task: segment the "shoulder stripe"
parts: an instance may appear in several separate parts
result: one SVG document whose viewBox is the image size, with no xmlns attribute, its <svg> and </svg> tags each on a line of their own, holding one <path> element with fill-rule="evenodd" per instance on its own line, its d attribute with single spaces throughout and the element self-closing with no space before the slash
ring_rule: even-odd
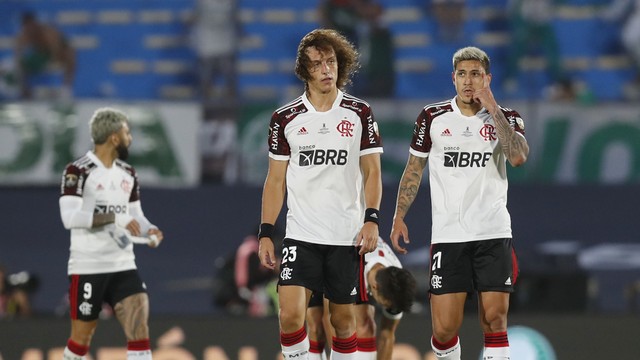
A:
<svg viewBox="0 0 640 360">
<path fill-rule="evenodd" d="M 343 93 L 343 100 L 348 100 L 358 102 L 363 104 L 367 106 L 368 107 L 370 107 L 370 105 L 365 101 L 361 99 L 346 93 Z"/>
<path fill-rule="evenodd" d="M 451 100 L 445 100 L 447 101 L 443 101 L 430 104 L 426 105 L 423 109 L 426 110 L 432 107 L 445 106 L 449 105 L 451 104 Z"/>
<path fill-rule="evenodd" d="M 287 104 L 277 109 L 275 112 L 279 114 L 291 108 L 293 108 L 301 105 L 302 103 L 303 105 L 302 96 L 301 96 L 299 97 Z"/>
<path fill-rule="evenodd" d="M 75 166 L 79 169 L 86 168 L 84 169 L 89 169 L 97 166 L 90 157 L 89 157 L 85 155 L 80 158 L 74 161 L 73 164 Z"/>
</svg>

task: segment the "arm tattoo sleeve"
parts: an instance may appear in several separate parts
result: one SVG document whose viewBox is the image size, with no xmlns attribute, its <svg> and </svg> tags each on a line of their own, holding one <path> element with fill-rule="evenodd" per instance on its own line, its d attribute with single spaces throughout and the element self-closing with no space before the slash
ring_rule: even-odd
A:
<svg viewBox="0 0 640 360">
<path fill-rule="evenodd" d="M 411 155 L 409 159 L 401 180 L 398 193 L 395 216 L 397 217 L 404 218 L 408 210 L 415 199 L 420 186 L 424 167 L 426 166 L 427 158 L 422 158 Z"/>
<path fill-rule="evenodd" d="M 498 106 L 491 114 L 495 121 L 498 139 L 499 139 L 503 152 L 507 158 L 512 164 L 516 163 L 520 164 L 519 159 L 525 159 L 528 155 L 528 146 L 525 138 L 517 134 L 515 130 L 514 131 Z"/>
</svg>

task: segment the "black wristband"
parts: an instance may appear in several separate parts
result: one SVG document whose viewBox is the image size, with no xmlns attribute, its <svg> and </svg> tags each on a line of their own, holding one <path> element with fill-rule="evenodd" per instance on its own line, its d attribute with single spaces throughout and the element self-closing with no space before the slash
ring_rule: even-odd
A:
<svg viewBox="0 0 640 360">
<path fill-rule="evenodd" d="M 377 224 L 379 224 L 379 219 L 380 213 L 379 215 L 379 210 L 374 208 L 366 208 L 365 213 L 364 222 L 373 222 Z"/>
<path fill-rule="evenodd" d="M 265 237 L 272 239 L 275 227 L 273 224 L 265 223 L 261 223 L 259 227 L 258 238 L 259 239 Z"/>
</svg>

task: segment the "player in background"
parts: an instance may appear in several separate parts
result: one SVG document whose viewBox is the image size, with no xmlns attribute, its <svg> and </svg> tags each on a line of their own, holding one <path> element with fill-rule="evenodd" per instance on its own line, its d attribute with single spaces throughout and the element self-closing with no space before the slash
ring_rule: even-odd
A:
<svg viewBox="0 0 640 360">
<path fill-rule="evenodd" d="M 134 168 L 125 162 L 132 139 L 126 114 L 114 109 L 102 107 L 94 113 L 89 123 L 94 149 L 67 166 L 63 173 L 59 205 L 63 224 L 71 233 L 70 255 L 68 264 L 71 334 L 63 355 L 64 360 L 82 360 L 89 349 L 103 302 L 109 303 L 122 326 L 127 340 L 127 359 L 152 360 L 148 328 L 149 302 L 145 285 L 140 278 L 136 267 L 133 246 L 134 239 L 150 238 L 149 245 L 155 247 L 163 240 L 163 233 L 145 217 L 141 206 L 138 180 Z"/>
<path fill-rule="evenodd" d="M 365 102 L 342 91 L 357 68 L 357 52 L 352 44 L 335 30 L 319 29 L 305 35 L 298 46 L 295 73 L 305 84 L 305 91 L 301 96 L 274 112 L 271 119 L 268 139 L 269 149 L 269 167 L 263 190 L 261 223 L 259 231 L 259 255 L 263 266 L 271 269 L 275 268 L 274 244 L 271 239 L 275 222 L 281 210 L 286 193 L 288 209 L 278 285 L 280 340 L 284 359 L 308 359 L 309 343 L 305 327 L 306 310 L 312 291 L 321 291 L 329 301 L 331 316 L 330 320 L 335 330 L 331 356 L 333 360 L 354 359 L 357 348 L 355 312 L 360 256 L 375 249 L 378 237 L 379 207 L 382 193 L 380 162 L 382 144 L 370 106 Z"/>
<path fill-rule="evenodd" d="M 400 238 L 409 243 L 408 230 L 404 219 L 417 194 L 425 167 L 428 161 L 432 208 L 432 224 L 430 282 L 430 298 L 433 332 L 431 342 L 437 358 L 441 360 L 459 360 L 461 352 L 458 332 L 463 320 L 464 305 L 468 292 L 478 291 L 479 318 L 484 335 L 484 359 L 510 359 L 510 353 L 507 332 L 507 319 L 509 300 L 518 272 L 512 240 L 511 221 L 507 206 L 507 184 L 506 162 L 518 167 L 526 162 L 529 150 L 524 134 L 524 122 L 516 111 L 498 106 L 491 90 L 490 60 L 484 51 L 474 47 L 465 47 L 454 53 L 452 79 L 457 95 L 452 99 L 424 107 L 417 118 L 409 151 L 410 155 L 400 182 L 391 234 L 391 240 L 395 250 L 402 254 L 408 251 L 400 245 Z"/>
<path fill-rule="evenodd" d="M 407 270 L 402 268 L 402 264 L 389 246 L 379 237 L 377 247 L 373 252 L 365 254 L 364 274 L 361 280 L 362 290 L 356 303 L 356 315 L 358 346 L 357 360 L 391 360 L 395 341 L 395 333 L 405 310 L 409 311 L 415 298 L 416 282 L 412 274 Z M 324 350 L 325 344 L 331 340 L 326 334 L 333 334 L 330 324 L 325 320 L 328 309 L 321 293 L 314 292 L 310 301 L 307 312 L 308 332 L 310 343 L 310 360 L 318 360 L 326 358 Z M 383 310 L 380 325 L 375 324 L 375 303 Z"/>
</svg>

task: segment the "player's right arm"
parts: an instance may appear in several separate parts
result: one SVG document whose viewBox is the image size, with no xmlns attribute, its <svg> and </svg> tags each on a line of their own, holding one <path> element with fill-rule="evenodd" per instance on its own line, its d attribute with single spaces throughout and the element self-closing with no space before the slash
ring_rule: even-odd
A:
<svg viewBox="0 0 640 360">
<path fill-rule="evenodd" d="M 403 254 L 408 252 L 399 243 L 401 236 L 405 243 L 409 243 L 408 229 L 404 221 L 406 215 L 418 192 L 421 182 L 423 172 L 427 162 L 427 157 L 420 157 L 410 154 L 400 182 L 393 221 L 392 230 L 390 237 L 393 246 L 396 251 Z"/>
<path fill-rule="evenodd" d="M 269 166 L 267 176 L 263 187 L 262 202 L 261 224 L 269 224 L 274 225 L 282 208 L 286 191 L 286 177 L 288 161 L 276 160 L 269 157 Z M 275 270 L 276 260 L 273 241 L 267 237 L 261 237 L 259 240 L 259 255 L 261 264 L 267 268 Z"/>
<path fill-rule="evenodd" d="M 81 196 L 67 195 L 60 196 L 59 202 L 60 212 L 63 224 L 66 229 L 82 228 L 87 229 L 103 226 L 115 222 L 115 213 L 95 214 L 91 211 L 83 209 L 83 200 Z"/>
</svg>

